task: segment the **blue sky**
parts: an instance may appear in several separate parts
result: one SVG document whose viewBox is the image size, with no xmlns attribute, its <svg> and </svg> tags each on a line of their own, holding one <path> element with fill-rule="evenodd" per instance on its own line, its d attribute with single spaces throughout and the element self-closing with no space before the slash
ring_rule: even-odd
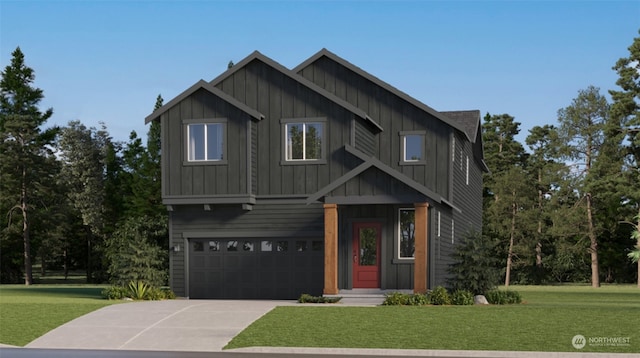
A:
<svg viewBox="0 0 640 358">
<path fill-rule="evenodd" d="M 558 109 L 568 106 L 579 90 L 591 85 L 599 86 L 603 94 L 615 88 L 616 74 L 611 68 L 619 58 L 628 56 L 628 49 L 640 28 L 640 1 L 232 1 L 16 1 L 0 0 L 0 64 L 3 69 L 9 63 L 12 51 L 19 45 L 25 54 L 26 63 L 36 71 L 35 85 L 44 90 L 43 107 L 53 107 L 54 115 L 48 124 L 64 125 L 71 120 L 78 120 L 91 127 L 103 121 L 114 139 L 124 141 L 133 129 L 146 138 L 145 116 L 152 111 L 158 93 L 168 101 L 200 79 L 211 80 L 225 70 L 229 61 L 237 62 L 256 50 L 291 69 L 322 48 L 326 48 L 437 110 L 479 109 L 484 114 L 508 113 L 522 123 L 519 139 L 523 141 L 532 126 L 556 123 Z"/>
</svg>

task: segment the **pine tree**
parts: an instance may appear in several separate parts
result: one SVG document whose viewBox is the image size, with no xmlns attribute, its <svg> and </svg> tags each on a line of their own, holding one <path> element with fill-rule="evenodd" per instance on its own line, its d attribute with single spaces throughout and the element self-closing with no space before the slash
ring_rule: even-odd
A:
<svg viewBox="0 0 640 358">
<path fill-rule="evenodd" d="M 600 275 L 598 253 L 598 237 L 595 219 L 595 212 L 598 208 L 594 206 L 596 193 L 593 189 L 592 182 L 597 177 L 593 172 L 593 165 L 601 151 L 604 141 L 604 130 L 608 117 L 609 106 L 605 97 L 600 94 L 598 88 L 591 86 L 584 90 L 580 90 L 577 97 L 573 101 L 571 105 L 558 111 L 559 131 L 558 129 L 559 139 L 562 143 L 561 151 L 566 159 L 575 161 L 574 170 L 575 175 L 580 178 L 583 184 L 580 191 L 586 206 L 587 233 L 589 241 L 589 247 L 588 251 L 591 257 L 591 279 L 592 287 L 600 287 Z"/>
<path fill-rule="evenodd" d="M 18 220 L 15 213 L 20 213 L 21 217 L 23 249 L 25 286 L 33 283 L 31 245 L 31 226 L 32 212 L 36 206 L 38 193 L 46 190 L 52 177 L 50 161 L 52 157 L 51 146 L 57 134 L 57 127 L 41 130 L 41 127 L 53 113 L 52 108 L 41 112 L 38 105 L 44 97 L 42 89 L 31 86 L 35 79 L 34 70 L 25 65 L 23 54 L 19 47 L 12 53 L 11 63 L 1 73 L 0 88 L 0 176 L 0 207 L 9 209 L 1 214 L 10 217 L 9 225 L 15 225 Z"/>
<path fill-rule="evenodd" d="M 634 235 L 632 239 L 636 241 L 636 250 L 640 250 L 640 211 L 640 172 L 640 37 L 635 37 L 629 49 L 629 56 L 618 60 L 613 68 L 617 72 L 619 77 L 616 83 L 621 89 L 609 91 L 613 101 L 611 108 L 611 117 L 619 124 L 621 133 L 626 136 L 625 149 L 626 159 L 624 175 L 627 185 L 623 186 L 624 196 L 628 200 L 627 205 L 634 209 L 632 214 L 624 220 L 632 225 Z M 638 263 L 637 274 L 637 284 L 640 289 L 640 263 Z"/>
</svg>

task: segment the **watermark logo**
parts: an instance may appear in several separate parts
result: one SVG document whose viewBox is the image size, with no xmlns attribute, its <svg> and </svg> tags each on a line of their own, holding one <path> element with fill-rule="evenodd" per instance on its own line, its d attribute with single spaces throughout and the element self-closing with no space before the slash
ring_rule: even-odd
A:
<svg viewBox="0 0 640 358">
<path fill-rule="evenodd" d="M 582 335 L 575 335 L 572 339 L 572 344 L 575 349 L 581 349 L 585 347 L 586 343 L 586 338 Z"/>
<path fill-rule="evenodd" d="M 626 347 L 630 346 L 630 337 L 587 337 L 579 334 L 574 336 L 571 341 L 572 345 L 575 349 L 582 349 L 586 346 L 593 347 Z"/>
</svg>

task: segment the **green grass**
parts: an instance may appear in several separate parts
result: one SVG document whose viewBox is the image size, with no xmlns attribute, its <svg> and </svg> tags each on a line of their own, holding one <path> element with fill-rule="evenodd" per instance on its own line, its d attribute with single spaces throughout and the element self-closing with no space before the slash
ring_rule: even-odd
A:
<svg viewBox="0 0 640 358">
<path fill-rule="evenodd" d="M 436 306 L 414 307 L 405 306 L 349 307 L 331 305 L 327 307 L 288 306 L 276 308 L 235 337 L 228 345 L 226 349 L 254 346 L 365 348 L 416 349 L 530 351 L 555 351 L 578 352 L 571 343 L 572 337 L 579 334 L 588 337 L 630 337 L 629 346 L 599 346 L 587 344 L 580 352 L 640 352 L 640 331 L 637 326 L 640 315 L 640 289 L 630 286 L 606 286 L 598 289 L 582 286 L 526 286 L 510 288 L 522 293 L 525 304 L 506 306 Z"/>
<path fill-rule="evenodd" d="M 34 285 L 27 287 L 23 285 L 0 285 L 0 343 L 18 346 L 23 346 L 53 329 L 73 319 L 100 308 L 118 302 L 101 299 L 101 291 L 106 286 L 86 285 Z"/>
</svg>

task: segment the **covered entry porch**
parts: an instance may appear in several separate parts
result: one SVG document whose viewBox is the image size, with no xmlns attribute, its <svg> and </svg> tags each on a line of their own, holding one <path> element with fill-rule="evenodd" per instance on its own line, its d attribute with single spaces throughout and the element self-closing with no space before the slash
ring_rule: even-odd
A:
<svg viewBox="0 0 640 358">
<path fill-rule="evenodd" d="M 411 290 L 417 293 L 425 293 L 428 287 L 429 207 L 429 203 L 425 201 L 413 203 L 396 202 L 392 203 L 324 203 L 324 283 L 323 294 L 328 295 L 336 295 L 345 290 Z"/>
</svg>

